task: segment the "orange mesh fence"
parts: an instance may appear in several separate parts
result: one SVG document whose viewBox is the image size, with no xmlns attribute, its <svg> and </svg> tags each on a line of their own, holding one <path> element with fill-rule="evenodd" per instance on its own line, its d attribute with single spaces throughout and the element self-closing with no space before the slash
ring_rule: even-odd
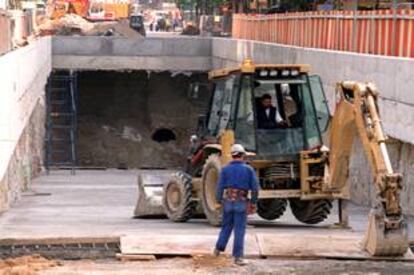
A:
<svg viewBox="0 0 414 275">
<path fill-rule="evenodd" d="M 246 14 L 234 14 L 233 19 L 233 27 L 232 34 L 234 38 L 254 40 L 305 47 L 355 52 L 360 53 L 406 57 L 414 57 L 414 11 L 410 9 L 400 9 L 398 10 L 356 11 L 332 11 L 300 12 L 268 15 Z"/>
</svg>

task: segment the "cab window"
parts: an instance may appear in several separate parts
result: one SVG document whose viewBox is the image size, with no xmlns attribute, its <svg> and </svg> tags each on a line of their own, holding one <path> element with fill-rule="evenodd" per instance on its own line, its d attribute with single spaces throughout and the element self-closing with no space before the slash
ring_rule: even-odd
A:
<svg viewBox="0 0 414 275">
<path fill-rule="evenodd" d="M 320 131 L 323 133 L 327 130 L 330 119 L 330 114 L 329 109 L 324 91 L 320 77 L 316 75 L 312 75 L 314 76 L 309 76 L 309 80 L 313 98 L 315 106 L 316 114 L 319 126 Z"/>
<path fill-rule="evenodd" d="M 234 120 L 232 103 L 235 97 L 235 95 L 238 89 L 238 75 L 234 74 L 226 78 L 222 78 L 214 81 L 214 92 L 213 99 L 211 105 L 209 118 L 208 125 L 208 130 L 210 135 L 215 136 L 219 134 L 221 130 L 228 128 Z"/>
<path fill-rule="evenodd" d="M 243 76 L 241 83 L 240 94 L 237 106 L 237 110 L 235 126 L 235 132 L 236 142 L 243 145 L 247 150 L 252 151 L 256 151 L 255 129 L 255 125 L 253 107 L 253 96 L 252 91 L 251 76 Z"/>
</svg>

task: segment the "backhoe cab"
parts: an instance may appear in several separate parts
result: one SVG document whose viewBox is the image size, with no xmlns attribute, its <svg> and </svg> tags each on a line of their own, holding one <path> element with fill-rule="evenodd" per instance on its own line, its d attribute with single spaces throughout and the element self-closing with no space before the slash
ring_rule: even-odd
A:
<svg viewBox="0 0 414 275">
<path fill-rule="evenodd" d="M 376 102 L 378 93 L 373 85 L 350 82 L 338 82 L 338 99 L 335 115 L 331 118 L 320 78 L 309 74 L 309 65 L 256 65 L 250 60 L 246 60 L 240 67 L 212 71 L 209 75 L 212 98 L 207 115 L 200 117 L 197 132 L 191 139 L 191 150 L 185 170 L 174 173 L 167 183 L 162 185 L 162 198 L 163 210 L 172 221 L 185 222 L 197 213 L 204 213 L 211 225 L 220 225 L 222 216 L 220 209 L 216 209 L 215 190 L 221 168 L 231 160 L 230 148 L 233 143 L 241 143 L 248 151 L 248 162 L 256 170 L 260 183 L 258 206 L 258 215 L 267 220 L 274 220 L 282 216 L 289 204 L 295 218 L 305 224 L 317 224 L 326 219 L 331 212 L 333 199 L 349 200 L 348 171 L 354 136 L 360 137 L 375 178 L 374 184 L 378 191 L 378 203 L 370 215 L 364 246 L 372 255 L 396 256 L 404 254 L 408 249 L 407 228 L 401 212 L 399 195 L 402 189 L 400 175 L 393 172 L 385 145 L 386 138 L 382 131 Z M 346 223 L 347 219 L 340 207 L 340 222 Z M 144 212 L 137 206 L 135 214 L 139 216 Z M 193 98 L 201 91 L 195 86 Z M 329 141 L 329 146 L 324 145 L 323 136 Z M 140 196 L 146 199 L 147 194 L 145 189 Z"/>
</svg>

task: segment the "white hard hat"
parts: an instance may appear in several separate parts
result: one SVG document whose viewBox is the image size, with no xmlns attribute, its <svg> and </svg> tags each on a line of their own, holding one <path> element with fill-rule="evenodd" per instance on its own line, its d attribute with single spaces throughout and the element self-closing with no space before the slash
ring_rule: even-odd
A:
<svg viewBox="0 0 414 275">
<path fill-rule="evenodd" d="M 231 148 L 231 153 L 234 157 L 234 155 L 246 154 L 246 151 L 244 147 L 240 144 L 234 144 Z"/>
</svg>

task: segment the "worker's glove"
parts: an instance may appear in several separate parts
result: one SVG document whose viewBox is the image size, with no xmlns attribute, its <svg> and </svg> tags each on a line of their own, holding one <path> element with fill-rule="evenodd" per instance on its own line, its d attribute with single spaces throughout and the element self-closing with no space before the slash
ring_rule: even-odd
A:
<svg viewBox="0 0 414 275">
<path fill-rule="evenodd" d="M 220 203 L 216 203 L 215 206 L 215 210 L 218 210 L 216 211 L 221 210 L 222 206 Z"/>
<path fill-rule="evenodd" d="M 248 215 L 252 215 L 256 213 L 257 209 L 256 204 L 254 204 L 250 202 L 248 202 L 247 209 L 247 213 Z"/>
<path fill-rule="evenodd" d="M 287 121 L 284 120 L 282 121 L 278 123 L 277 122 L 278 127 L 283 129 L 288 127 L 288 125 Z"/>
</svg>

